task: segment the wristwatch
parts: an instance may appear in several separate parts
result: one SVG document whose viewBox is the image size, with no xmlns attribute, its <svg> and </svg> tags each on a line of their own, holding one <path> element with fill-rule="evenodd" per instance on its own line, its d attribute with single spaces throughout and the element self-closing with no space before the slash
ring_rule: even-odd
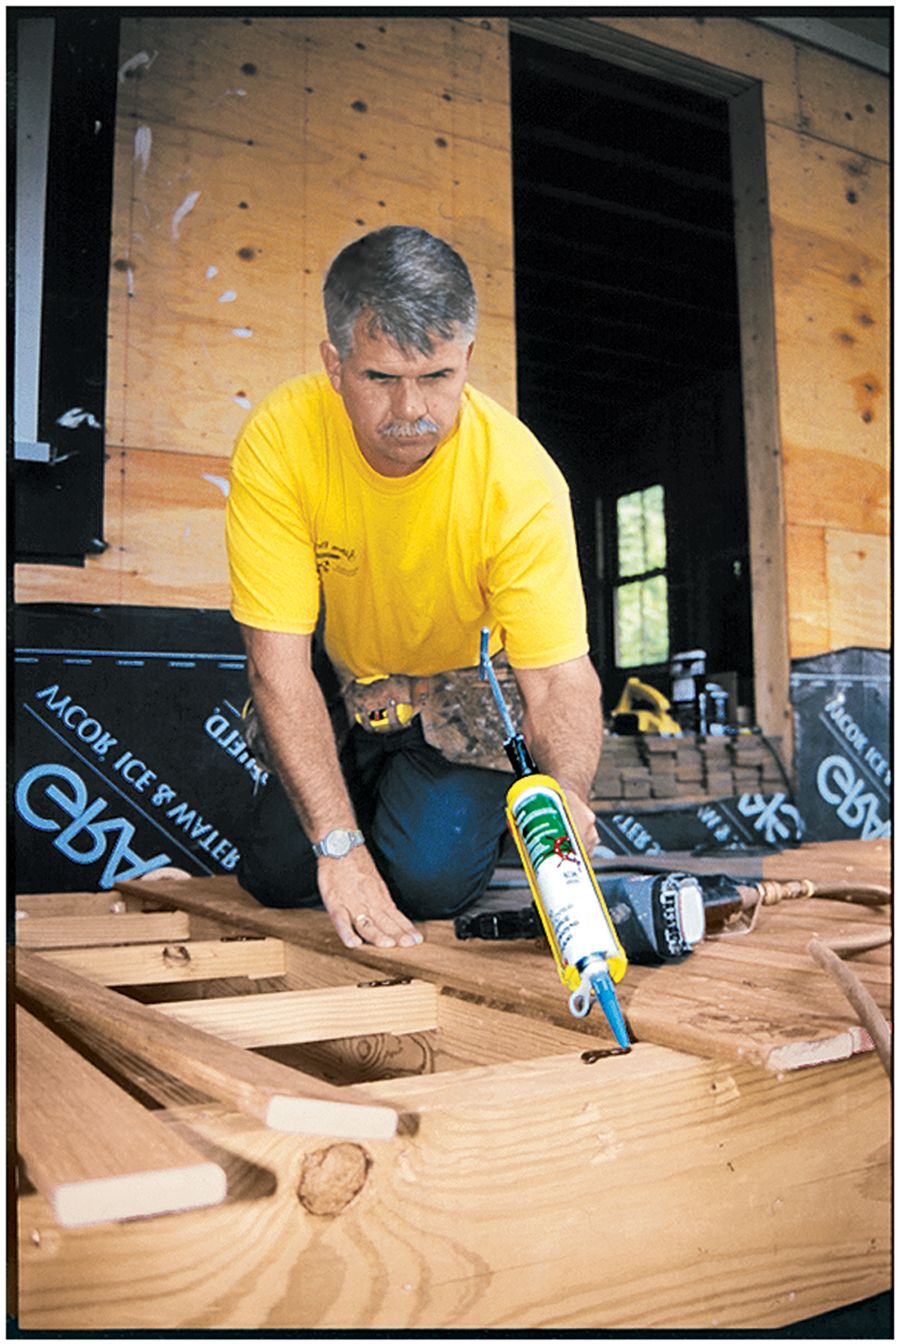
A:
<svg viewBox="0 0 900 1344">
<path fill-rule="evenodd" d="M 324 856 L 337 859 L 345 857 L 352 849 L 365 843 L 364 835 L 359 829 L 333 828 L 320 841 L 313 843 L 312 848 L 315 856 Z"/>
</svg>

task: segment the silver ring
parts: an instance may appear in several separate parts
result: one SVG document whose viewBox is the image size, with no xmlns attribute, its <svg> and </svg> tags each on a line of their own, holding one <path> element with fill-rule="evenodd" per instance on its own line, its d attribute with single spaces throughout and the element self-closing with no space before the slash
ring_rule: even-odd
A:
<svg viewBox="0 0 900 1344">
<path fill-rule="evenodd" d="M 364 913 L 360 913 L 354 917 L 354 922 L 361 926 L 369 924 L 371 922 L 368 916 Z"/>
</svg>

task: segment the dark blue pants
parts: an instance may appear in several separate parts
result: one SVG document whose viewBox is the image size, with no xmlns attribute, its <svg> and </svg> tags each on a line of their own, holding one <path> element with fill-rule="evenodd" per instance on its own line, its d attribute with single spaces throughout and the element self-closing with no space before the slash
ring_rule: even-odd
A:
<svg viewBox="0 0 900 1344">
<path fill-rule="evenodd" d="M 451 763 L 425 741 L 417 719 L 405 729 L 391 734 L 371 734 L 355 725 L 347 739 L 340 763 L 372 857 L 398 907 L 411 919 L 450 918 L 482 896 L 492 874 L 505 831 L 504 805 L 512 774 Z M 250 831 L 243 844 L 238 874 L 240 885 L 264 905 L 285 908 L 320 904 L 316 883 L 317 860 L 284 790 L 273 773 L 255 798 Z"/>
</svg>

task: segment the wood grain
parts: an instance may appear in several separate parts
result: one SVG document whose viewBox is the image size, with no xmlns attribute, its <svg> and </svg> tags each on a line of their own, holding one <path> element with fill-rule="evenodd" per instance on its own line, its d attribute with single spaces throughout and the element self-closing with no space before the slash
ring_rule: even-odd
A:
<svg viewBox="0 0 900 1344">
<path fill-rule="evenodd" d="M 307 1045 L 263 1047 L 350 1083 L 337 1094 L 387 1106 L 405 1117 L 392 1144 L 277 1133 L 164 1072 L 132 1034 L 105 1048 L 117 1071 L 168 1107 L 165 1119 L 228 1171 L 228 1205 L 160 1219 L 66 1232 L 54 1226 L 39 1195 L 20 1200 L 20 1320 L 33 1329 L 539 1330 L 720 1330 L 776 1327 L 885 1290 L 890 1285 L 890 1087 L 862 1033 L 804 951 L 810 937 L 869 944 L 889 926 L 890 908 L 817 898 L 764 908 L 753 935 L 705 945 L 677 967 L 631 967 L 618 991 L 633 1024 L 684 1042 L 686 1051 L 639 1041 L 628 1054 L 605 1055 L 603 1030 L 568 1017 L 551 958 L 542 944 L 457 943 L 448 922 L 427 922 L 421 948 L 350 951 L 338 942 L 323 911 L 266 911 L 240 892 L 232 878 L 155 884 L 153 898 L 233 928 L 283 938 L 284 973 L 262 1000 L 298 993 L 309 1002 L 403 993 L 406 976 L 429 982 L 437 1025 L 401 1036 L 387 1032 Z M 890 843 L 850 841 L 733 859 L 744 877 L 812 878 L 837 892 L 887 882 Z M 890 951 L 867 947 L 852 962 L 880 1003 L 890 994 Z M 144 1008 L 164 1025 L 198 1036 L 213 1055 L 226 1044 Z M 109 1017 L 81 1025 L 100 1054 Z M 194 995 L 198 984 L 168 982 L 155 992 Z M 684 857 L 705 872 L 722 859 Z M 250 981 L 221 981 L 223 994 Z"/>
<path fill-rule="evenodd" d="M 71 948 L 45 952 L 45 958 L 103 985 L 146 985 L 164 983 L 182 983 L 238 976 L 254 978 L 281 976 L 285 968 L 284 945 L 276 939 L 250 938 L 238 940 L 225 939 L 141 944 L 112 948 Z"/>
<path fill-rule="evenodd" d="M 751 1059 L 762 1068 L 806 1067 L 812 1046 L 820 1057 L 840 1058 L 872 1047 L 850 1008 L 824 976 L 812 967 L 805 949 L 810 937 L 824 929 L 840 937 L 887 927 L 889 908 L 860 907 L 832 900 L 815 899 L 765 909 L 758 922 L 760 936 L 776 937 L 789 962 L 767 957 L 765 942 L 755 943 L 755 933 L 729 942 L 727 952 L 717 943 L 702 943 L 683 963 L 659 967 L 631 966 L 617 993 L 636 1039 L 732 1061 Z M 608 1028 L 597 1011 L 581 1022 L 571 1017 L 548 950 L 541 942 L 459 942 L 447 921 L 425 923 L 425 943 L 414 949 L 359 948 L 351 960 L 399 974 L 432 979 L 455 994 L 585 1034 L 597 1045 L 608 1044 Z M 231 878 L 214 878 L 156 885 L 155 894 L 192 911 L 300 944 L 321 957 L 342 949 L 324 911 L 269 911 L 251 900 Z M 767 856 L 736 856 L 734 864 L 783 881 L 816 873 L 823 883 L 884 880 L 889 851 L 884 842 L 845 842 Z M 890 991 L 880 967 L 859 966 L 860 974 L 879 1002 L 888 1005 Z M 721 872 L 720 857 L 694 862 L 695 868 Z M 671 855 L 660 861 L 678 868 Z"/>
<path fill-rule="evenodd" d="M 29 1013 L 16 1008 L 16 1073 L 17 1145 L 31 1179 L 47 1201 L 57 1222 L 65 1228 L 220 1204 L 226 1194 L 226 1174 L 103 1075 Z"/>
<path fill-rule="evenodd" d="M 224 461 L 247 408 L 278 382 L 319 361 L 321 272 L 339 247 L 367 228 L 395 219 L 417 219 L 459 245 L 474 271 L 483 317 L 472 380 L 512 407 L 515 395 L 510 121 L 505 20 L 443 18 L 255 18 L 148 15 L 122 21 L 122 60 L 144 50 L 153 61 L 120 86 L 114 192 L 108 396 L 107 551 L 78 570 L 37 565 L 17 566 L 17 599 L 227 606 L 228 595 L 214 506 L 194 480 L 198 463 Z M 782 445 L 764 442 L 783 470 L 788 535 L 787 614 L 792 658 L 858 643 L 886 648 L 887 588 L 882 548 L 865 549 L 857 535 L 889 537 L 888 234 L 889 80 L 870 70 L 735 16 L 604 15 L 589 23 L 653 47 L 761 82 L 766 128 Z M 847 567 L 861 549 L 867 598 L 860 609 Z M 778 537 L 757 545 L 759 583 L 781 547 Z M 148 158 L 136 157 L 136 131 L 152 137 Z M 170 458 L 158 477 L 143 459 L 157 454 Z M 195 191 L 201 193 L 176 227 L 173 217 Z"/>
<path fill-rule="evenodd" d="M 437 1027 L 437 992 L 434 985 L 419 980 L 376 988 L 347 988 L 289 991 L 259 996 L 242 996 L 155 1005 L 155 1010 L 167 1017 L 198 1028 L 224 1040 L 246 1047 L 301 1043 L 383 1032 L 403 1033 L 432 1030 Z"/>
<path fill-rule="evenodd" d="M 182 941 L 190 936 L 189 920 L 185 914 L 176 911 L 159 914 L 146 913 L 72 916 L 31 916 L 16 920 L 16 943 L 19 947 L 37 949 L 98 946 L 161 941 Z"/>
<path fill-rule="evenodd" d="M 119 85 L 113 195 L 107 407 L 107 551 L 76 572 L 35 564 L 18 569 L 18 600 L 56 600 L 223 607 L 229 599 L 213 488 L 198 482 L 204 469 L 219 474 L 248 409 L 281 381 L 320 364 L 318 345 L 324 333 L 320 291 L 325 268 L 340 248 L 367 229 L 412 220 L 446 237 L 465 254 L 478 289 L 482 318 L 472 375 L 475 383 L 514 409 L 515 377 L 510 136 L 505 21 L 466 24 L 449 17 L 276 17 L 147 15 L 122 19 L 121 61 L 143 52 L 150 58 Z M 143 458 L 159 453 L 158 474 Z"/>
<path fill-rule="evenodd" d="M 127 898 L 122 894 L 114 890 L 105 892 L 78 892 L 27 894 L 16 894 L 15 899 L 16 917 L 27 916 L 76 916 L 119 914 L 144 909 L 144 902 L 131 897 Z"/>
<path fill-rule="evenodd" d="M 874 1056 L 777 1077 L 742 1065 L 727 1066 L 647 1045 L 627 1055 L 586 1064 L 579 1054 L 368 1084 L 362 1090 L 420 1115 L 419 1129 L 378 1153 L 362 1190 L 334 1216 L 315 1215 L 297 1201 L 304 1173 L 325 1168 L 323 1144 L 262 1130 L 218 1107 L 188 1108 L 180 1119 L 190 1130 L 243 1162 L 245 1199 L 176 1220 L 154 1220 L 57 1239 L 34 1197 L 21 1204 L 21 1323 L 29 1329 L 157 1329 L 420 1330 L 749 1330 L 779 1327 L 890 1287 L 890 1088 Z M 252 1197 L 252 1169 L 273 1171 L 277 1189 L 265 1197 Z"/>
<path fill-rule="evenodd" d="M 350 1091 L 332 1088 L 181 1023 L 170 1021 L 152 1009 L 133 1002 L 31 952 L 19 949 L 16 954 L 16 985 L 19 996 L 39 1004 L 75 1032 L 89 1030 L 93 1044 L 109 1042 L 212 1097 L 225 1100 L 268 1126 L 293 1132 L 321 1133 L 344 1137 L 389 1138 L 395 1132 L 397 1116 L 389 1107 L 371 1107 Z"/>
</svg>

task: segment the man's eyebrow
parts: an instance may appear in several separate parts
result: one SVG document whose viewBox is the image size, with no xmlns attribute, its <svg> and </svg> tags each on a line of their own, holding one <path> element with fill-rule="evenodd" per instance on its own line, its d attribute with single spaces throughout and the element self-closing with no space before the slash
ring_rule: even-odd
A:
<svg viewBox="0 0 900 1344">
<path fill-rule="evenodd" d="M 364 377 L 369 378 L 380 379 L 397 378 L 403 376 L 396 373 L 389 372 L 375 368 L 367 368 L 362 371 Z M 414 376 L 418 377 L 433 378 L 446 376 L 455 372 L 454 367 L 449 366 Z"/>
</svg>

